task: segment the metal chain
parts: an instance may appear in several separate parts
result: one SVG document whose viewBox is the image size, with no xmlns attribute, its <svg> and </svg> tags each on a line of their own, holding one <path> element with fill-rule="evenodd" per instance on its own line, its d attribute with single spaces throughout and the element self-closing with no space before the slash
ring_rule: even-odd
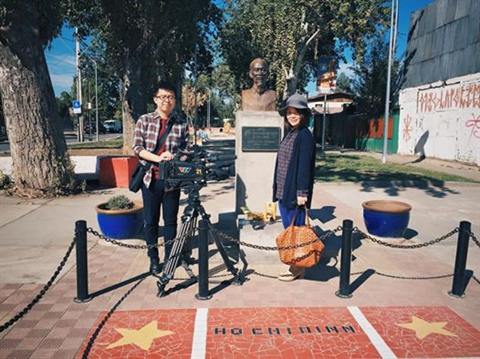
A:
<svg viewBox="0 0 480 359">
<path fill-rule="evenodd" d="M 451 231 L 444 235 L 433 240 L 424 243 L 409 245 L 403 245 L 392 243 L 386 242 L 378 239 L 362 231 L 358 227 L 354 227 L 352 231 L 359 233 L 368 239 L 375 243 L 392 248 L 409 249 L 415 249 L 429 246 L 440 242 L 449 238 L 459 231 L 459 228 L 457 227 Z"/>
<path fill-rule="evenodd" d="M 31 302 L 26 306 L 12 318 L 0 326 L 0 333 L 7 329 L 29 312 L 32 308 L 44 295 L 51 286 L 64 266 L 71 253 L 72 250 L 75 245 L 76 241 L 76 237 L 74 237 L 68 248 L 66 253 L 52 276 L 49 280 Z"/>
<path fill-rule="evenodd" d="M 475 243 L 479 248 L 480 246 L 480 241 L 478 240 L 473 232 L 470 232 L 470 236 L 471 238 Z"/>
<path fill-rule="evenodd" d="M 278 279 L 278 276 L 271 275 L 258 272 L 259 271 L 254 270 L 252 274 L 254 274 L 260 277 L 262 277 L 270 279 Z"/>
<path fill-rule="evenodd" d="M 90 227 L 87 228 L 87 233 L 90 233 L 97 237 L 106 241 L 107 242 L 121 247 L 133 249 L 145 249 L 156 248 L 164 246 L 166 244 L 173 244 L 176 239 L 181 237 L 178 237 L 171 240 L 165 242 L 161 242 L 157 244 L 145 245 L 136 245 L 124 243 L 120 241 L 112 239 L 102 234 Z"/>
<path fill-rule="evenodd" d="M 317 238 L 311 241 L 299 244 L 282 247 L 270 246 L 264 246 L 248 243 L 232 237 L 212 227 L 211 228 L 212 231 L 223 239 L 232 242 L 243 245 L 243 246 L 260 250 L 286 250 L 300 248 L 314 243 L 320 240 L 325 240 L 335 233 L 341 230 L 343 227 L 339 226 L 333 230 L 329 231 Z"/>
<path fill-rule="evenodd" d="M 415 276 L 403 276 L 388 274 L 380 272 L 379 272 L 375 270 L 375 274 L 386 277 L 391 278 L 397 279 L 416 280 L 422 280 L 437 279 L 453 277 L 454 274 L 448 274 L 432 276 L 421 277 Z"/>
</svg>

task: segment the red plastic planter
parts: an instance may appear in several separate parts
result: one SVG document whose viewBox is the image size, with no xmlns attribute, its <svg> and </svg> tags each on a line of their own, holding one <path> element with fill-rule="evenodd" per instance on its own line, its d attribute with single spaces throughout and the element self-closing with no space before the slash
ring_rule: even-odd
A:
<svg viewBox="0 0 480 359">
<path fill-rule="evenodd" d="M 100 158 L 100 184 L 106 186 L 128 188 L 129 182 L 132 175 L 137 165 L 138 161 L 137 157 L 131 156 L 125 157 L 106 157 Z"/>
</svg>

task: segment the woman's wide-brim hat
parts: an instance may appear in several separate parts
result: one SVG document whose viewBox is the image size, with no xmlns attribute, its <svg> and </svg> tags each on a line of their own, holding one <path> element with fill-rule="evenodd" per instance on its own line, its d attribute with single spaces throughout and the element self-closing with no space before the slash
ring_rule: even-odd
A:
<svg viewBox="0 0 480 359">
<path fill-rule="evenodd" d="M 288 107 L 292 107 L 300 110 L 309 109 L 308 104 L 307 97 L 304 95 L 300 95 L 302 94 L 295 93 L 288 98 L 284 106 L 279 109 L 279 112 L 282 116 L 285 115 L 286 111 Z"/>
</svg>

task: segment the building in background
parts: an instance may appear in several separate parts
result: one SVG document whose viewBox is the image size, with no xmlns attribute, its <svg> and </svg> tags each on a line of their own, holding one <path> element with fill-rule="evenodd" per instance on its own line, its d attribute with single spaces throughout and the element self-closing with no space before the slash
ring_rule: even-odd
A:
<svg viewBox="0 0 480 359">
<path fill-rule="evenodd" d="M 465 162 L 480 165 L 480 0 L 436 0 L 426 8 L 416 11 L 411 15 L 406 58 L 402 75 L 402 83 L 399 97 L 400 115 L 398 152 L 402 154 L 411 154 Z"/>
</svg>

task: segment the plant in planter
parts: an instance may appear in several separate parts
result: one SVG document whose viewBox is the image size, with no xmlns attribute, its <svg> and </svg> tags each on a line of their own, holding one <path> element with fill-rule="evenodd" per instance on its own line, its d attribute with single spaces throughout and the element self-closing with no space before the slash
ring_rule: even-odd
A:
<svg viewBox="0 0 480 359">
<path fill-rule="evenodd" d="M 124 195 L 119 195 L 112 197 L 107 201 L 96 206 L 97 218 L 98 223 L 103 234 L 109 238 L 118 239 L 122 239 L 133 238 L 139 231 L 142 225 L 143 219 L 143 207 L 141 203 L 132 201 Z"/>
</svg>

